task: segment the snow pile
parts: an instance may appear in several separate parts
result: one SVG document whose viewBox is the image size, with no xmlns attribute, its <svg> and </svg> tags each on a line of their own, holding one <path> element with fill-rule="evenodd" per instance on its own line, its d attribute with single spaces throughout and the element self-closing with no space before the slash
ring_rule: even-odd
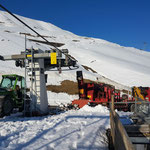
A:
<svg viewBox="0 0 150 150">
<path fill-rule="evenodd" d="M 133 124 L 133 122 L 130 117 L 132 114 L 133 116 L 133 112 L 127 112 L 115 110 L 119 116 L 120 118 L 120 120 L 124 126 L 125 125 Z"/>
<path fill-rule="evenodd" d="M 123 117 L 130 116 L 134 113 L 133 112 L 129 112 L 119 111 L 117 109 L 115 110 L 119 115 L 119 116 Z"/>
<path fill-rule="evenodd" d="M 107 115 L 109 115 L 109 111 L 108 108 L 101 105 L 96 105 L 98 106 L 93 107 L 86 105 L 79 110 L 79 111 L 90 112 L 96 112 L 103 113 Z"/>
<path fill-rule="evenodd" d="M 69 103 L 70 105 L 71 103 L 74 99 L 79 99 L 79 96 L 77 95 L 69 95 L 66 93 L 55 93 L 50 91 L 46 92 L 48 93 L 48 103 L 51 105 L 59 105 L 64 104 L 64 105 Z"/>
</svg>

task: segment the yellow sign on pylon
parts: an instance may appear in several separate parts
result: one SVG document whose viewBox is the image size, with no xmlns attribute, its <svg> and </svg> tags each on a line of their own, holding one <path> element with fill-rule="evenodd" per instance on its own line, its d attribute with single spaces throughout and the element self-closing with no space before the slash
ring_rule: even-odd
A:
<svg viewBox="0 0 150 150">
<path fill-rule="evenodd" d="M 27 58 L 32 57 L 32 55 L 27 55 Z"/>
<path fill-rule="evenodd" d="M 53 53 L 50 53 L 51 60 L 51 64 L 57 64 L 57 59 L 56 52 L 51 52 Z"/>
</svg>

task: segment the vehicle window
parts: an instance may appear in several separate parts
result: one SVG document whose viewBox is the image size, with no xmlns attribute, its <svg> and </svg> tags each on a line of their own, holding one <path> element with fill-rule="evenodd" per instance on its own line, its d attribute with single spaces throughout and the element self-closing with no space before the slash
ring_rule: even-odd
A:
<svg viewBox="0 0 150 150">
<path fill-rule="evenodd" d="M 26 79 L 22 78 L 22 86 L 24 89 L 25 85 L 25 80 Z"/>
<path fill-rule="evenodd" d="M 18 80 L 16 85 L 18 85 L 21 89 L 21 81 Z"/>
<path fill-rule="evenodd" d="M 5 78 L 2 80 L 1 87 L 5 88 L 9 88 L 12 87 L 12 84 L 10 79 L 9 78 Z"/>
</svg>

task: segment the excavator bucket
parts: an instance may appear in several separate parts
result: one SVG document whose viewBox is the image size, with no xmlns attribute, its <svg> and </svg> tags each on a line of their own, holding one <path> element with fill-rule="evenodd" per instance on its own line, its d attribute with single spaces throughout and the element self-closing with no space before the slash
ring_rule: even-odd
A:
<svg viewBox="0 0 150 150">
<path fill-rule="evenodd" d="M 89 100 L 85 99 L 77 99 L 79 100 L 74 100 L 72 101 L 72 105 L 76 107 L 81 108 L 89 103 Z"/>
</svg>

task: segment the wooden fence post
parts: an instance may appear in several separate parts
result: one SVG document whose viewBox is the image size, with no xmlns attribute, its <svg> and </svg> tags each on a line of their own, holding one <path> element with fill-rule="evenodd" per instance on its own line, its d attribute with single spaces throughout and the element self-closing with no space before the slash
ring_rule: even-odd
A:
<svg viewBox="0 0 150 150">
<path fill-rule="evenodd" d="M 111 95 L 111 108 L 113 112 L 114 110 L 114 95 Z"/>
</svg>

